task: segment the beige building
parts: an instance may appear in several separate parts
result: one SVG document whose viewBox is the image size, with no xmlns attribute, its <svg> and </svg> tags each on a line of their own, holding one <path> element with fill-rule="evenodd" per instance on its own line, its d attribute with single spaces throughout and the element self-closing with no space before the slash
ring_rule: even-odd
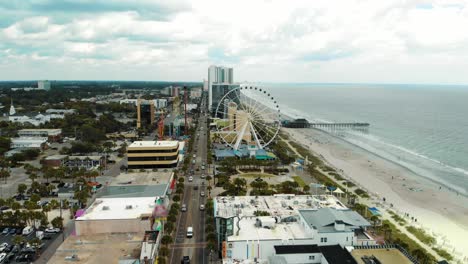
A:
<svg viewBox="0 0 468 264">
<path fill-rule="evenodd" d="M 129 169 L 152 168 L 165 168 L 176 167 L 179 161 L 179 155 L 180 151 L 183 146 L 179 141 L 134 141 L 127 149 L 128 167 Z"/>
</svg>

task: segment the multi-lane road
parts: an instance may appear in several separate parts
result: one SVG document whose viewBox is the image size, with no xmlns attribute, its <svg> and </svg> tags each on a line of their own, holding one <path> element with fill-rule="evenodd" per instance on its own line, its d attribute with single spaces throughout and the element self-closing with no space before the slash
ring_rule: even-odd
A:
<svg viewBox="0 0 468 264">
<path fill-rule="evenodd" d="M 199 209 L 201 204 L 206 205 L 207 193 L 205 179 L 202 179 L 202 175 L 207 176 L 206 166 L 207 156 L 207 122 L 209 122 L 206 112 L 206 97 L 203 97 L 200 107 L 201 113 L 199 117 L 192 153 L 187 153 L 187 157 L 192 159 L 187 175 L 180 175 L 185 178 L 185 187 L 182 204 L 187 206 L 187 212 L 181 212 L 176 224 L 176 237 L 174 243 L 171 248 L 170 263 L 181 263 L 182 256 L 189 256 L 192 263 L 208 263 L 208 253 L 206 249 L 205 230 L 205 211 Z M 187 238 L 187 227 L 193 227 L 193 238 Z M 189 176 L 193 176 L 193 181 L 189 181 Z M 206 196 L 201 196 L 203 191 Z M 205 164 L 205 170 L 201 169 Z M 193 170 L 194 174 L 189 172 Z"/>
</svg>

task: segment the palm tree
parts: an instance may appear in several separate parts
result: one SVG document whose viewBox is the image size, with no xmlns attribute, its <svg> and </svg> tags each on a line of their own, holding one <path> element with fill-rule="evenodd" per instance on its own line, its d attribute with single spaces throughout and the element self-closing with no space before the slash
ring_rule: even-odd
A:
<svg viewBox="0 0 468 264">
<path fill-rule="evenodd" d="M 374 230 L 375 230 L 377 224 L 380 220 L 380 218 L 376 215 L 372 215 L 374 216 L 371 216 L 370 220 L 373 222 Z"/>
<path fill-rule="evenodd" d="M 208 176 L 207 174 L 206 179 L 208 182 L 209 187 L 211 185 L 210 180 L 211 182 L 212 178 L 209 174 Z"/>
<path fill-rule="evenodd" d="M 165 257 L 169 255 L 169 249 L 165 246 L 164 246 L 160 248 L 159 251 L 159 255 L 163 256 Z"/>
<path fill-rule="evenodd" d="M 161 243 L 166 246 L 171 243 L 173 242 L 173 241 L 172 237 L 168 235 L 164 235 L 161 240 Z"/>
</svg>

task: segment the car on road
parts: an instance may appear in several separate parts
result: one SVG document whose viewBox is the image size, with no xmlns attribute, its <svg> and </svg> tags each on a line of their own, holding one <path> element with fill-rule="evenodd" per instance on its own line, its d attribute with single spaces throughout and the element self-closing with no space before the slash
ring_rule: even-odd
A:
<svg viewBox="0 0 468 264">
<path fill-rule="evenodd" d="M 181 264 L 190 264 L 190 257 L 188 256 L 183 256 L 181 262 Z"/>
<path fill-rule="evenodd" d="M 201 179 L 205 179 L 205 174 L 202 174 L 201 177 Z"/>
<path fill-rule="evenodd" d="M 181 209 L 182 212 L 186 212 L 187 211 L 187 207 L 186 204 L 182 204 Z"/>
<path fill-rule="evenodd" d="M 205 192 L 203 191 L 201 191 L 200 194 L 201 197 L 204 197 L 205 196 Z"/>
<path fill-rule="evenodd" d="M 187 238 L 192 238 L 193 236 L 193 228 L 194 227 L 190 226 L 187 228 Z"/>
<path fill-rule="evenodd" d="M 201 204 L 199 208 L 201 211 L 205 210 L 205 205 L 203 204 Z"/>
<path fill-rule="evenodd" d="M 188 178 L 189 182 L 191 182 L 193 181 L 193 177 L 191 176 L 189 176 L 189 180 Z"/>
<path fill-rule="evenodd" d="M 59 228 L 49 227 L 45 229 L 45 232 L 48 233 L 59 233 L 60 231 L 60 229 Z"/>
</svg>

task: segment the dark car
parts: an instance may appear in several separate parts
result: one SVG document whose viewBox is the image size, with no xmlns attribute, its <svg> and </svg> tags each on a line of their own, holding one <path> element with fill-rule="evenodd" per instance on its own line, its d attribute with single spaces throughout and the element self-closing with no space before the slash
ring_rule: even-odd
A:
<svg viewBox="0 0 468 264">
<path fill-rule="evenodd" d="M 16 262 L 26 262 L 33 261 L 34 259 L 33 255 L 31 254 L 24 254 L 17 256 L 15 259 Z"/>
<path fill-rule="evenodd" d="M 15 228 L 11 228 L 13 229 L 10 229 L 9 234 L 14 235 L 16 233 L 16 229 Z"/>
<path fill-rule="evenodd" d="M 16 235 L 22 235 L 22 231 L 24 228 L 23 226 L 21 229 L 21 227 L 17 229 L 16 230 Z"/>
<path fill-rule="evenodd" d="M 15 245 L 11 245 L 7 246 L 4 250 L 4 252 L 11 252 L 13 250 L 14 246 Z"/>
<path fill-rule="evenodd" d="M 188 256 L 183 256 L 181 262 L 181 264 L 190 264 L 190 257 Z"/>
</svg>

